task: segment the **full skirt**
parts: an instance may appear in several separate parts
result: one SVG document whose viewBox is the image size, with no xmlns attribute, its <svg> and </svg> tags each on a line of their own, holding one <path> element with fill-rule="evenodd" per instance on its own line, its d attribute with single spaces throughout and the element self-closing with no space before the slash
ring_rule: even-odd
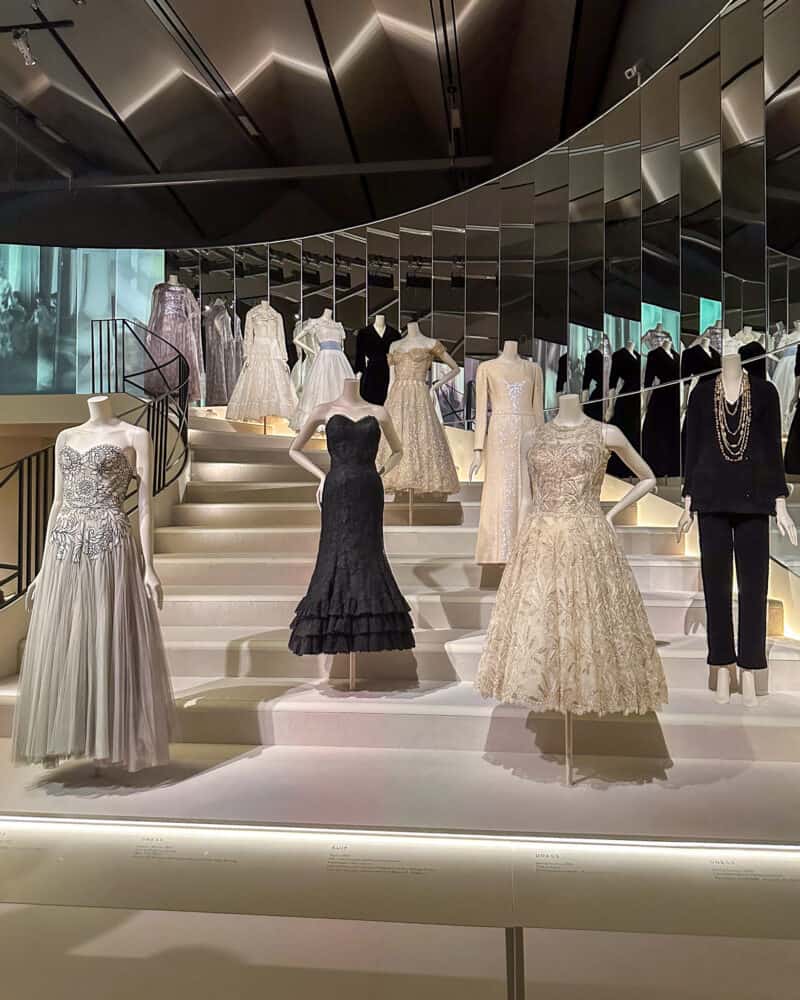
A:
<svg viewBox="0 0 800 1000">
<path fill-rule="evenodd" d="M 490 418 L 485 449 L 485 474 L 481 498 L 480 515 L 475 561 L 480 564 L 500 564 L 508 562 L 517 536 L 523 511 L 531 495 L 529 474 L 521 446 L 523 436 L 537 427 L 535 415 L 493 412 Z"/>
<path fill-rule="evenodd" d="M 129 534 L 95 558 L 57 559 L 55 546 L 49 547 L 39 576 L 22 665 L 12 740 L 14 762 L 54 765 L 67 758 L 79 757 L 122 766 L 131 771 L 168 763 L 173 701 L 157 611 L 145 592 L 138 548 Z"/>
<path fill-rule="evenodd" d="M 506 703 L 562 712 L 643 714 L 654 710 L 668 700 L 665 677 L 640 594 L 614 532 L 603 515 L 536 514 L 528 516 L 503 576 L 475 684 L 483 696 Z"/>
<path fill-rule="evenodd" d="M 231 420 L 260 420 L 268 416 L 291 417 L 297 404 L 297 396 L 291 381 L 287 363 L 282 359 L 266 353 L 256 353 L 247 359 L 228 402 L 226 417 Z"/>
<path fill-rule="evenodd" d="M 344 380 L 355 378 L 353 370 L 343 351 L 333 350 L 320 350 L 304 378 L 300 401 L 290 419 L 290 425 L 295 431 L 299 431 L 309 418 L 313 410 L 340 397 L 344 388 Z"/>
<path fill-rule="evenodd" d="M 413 489 L 421 493 L 449 495 L 459 491 L 458 475 L 443 427 L 438 416 L 430 390 L 425 382 L 408 379 L 395 379 L 390 387 L 385 406 L 403 445 L 402 459 L 383 477 L 386 492 L 401 492 Z M 389 444 L 382 438 L 377 460 L 379 468 L 385 463 L 390 453 Z"/>
</svg>

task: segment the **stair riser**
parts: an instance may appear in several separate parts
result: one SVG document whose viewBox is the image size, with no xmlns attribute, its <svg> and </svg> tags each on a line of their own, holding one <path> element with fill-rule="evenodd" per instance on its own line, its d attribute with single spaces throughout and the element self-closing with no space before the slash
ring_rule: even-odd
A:
<svg viewBox="0 0 800 1000">
<path fill-rule="evenodd" d="M 299 597 L 266 600 L 241 598 L 218 600 L 212 598 L 200 600 L 166 597 L 160 619 L 163 626 L 200 626 L 217 625 L 268 627 L 285 627 L 292 619 Z M 488 591 L 478 599 L 455 600 L 447 595 L 411 595 L 407 598 L 412 610 L 413 618 L 417 628 L 487 629 L 495 603 L 495 592 Z M 704 628 L 705 614 L 702 604 L 696 608 L 648 603 L 646 608 L 651 627 L 656 634 L 683 634 Z"/>
<path fill-rule="evenodd" d="M 263 483 L 278 482 L 315 483 L 317 479 L 304 469 L 294 463 L 243 463 L 236 460 L 235 456 L 225 461 L 208 462 L 196 457 L 192 458 L 191 469 L 192 480 L 207 483 L 252 482 Z"/>
<path fill-rule="evenodd" d="M 226 586 L 235 585 L 307 587 L 313 570 L 313 561 L 298 563 L 249 560 L 241 563 L 231 560 L 205 561 L 190 559 L 182 562 L 174 557 L 162 556 L 155 559 L 158 571 L 164 585 Z M 393 562 L 392 568 L 400 589 L 420 585 L 453 588 L 496 588 L 501 577 L 501 567 L 482 567 L 469 560 L 458 559 L 426 562 L 421 558 L 418 564 Z M 701 592 L 698 568 L 679 564 L 652 567 L 636 563 L 632 568 L 641 591 L 676 591 Z"/>
<path fill-rule="evenodd" d="M 423 715 L 382 712 L 359 713 L 356 720 L 346 709 L 322 711 L 297 709 L 272 711 L 267 705 L 257 712 L 244 707 L 195 706 L 179 713 L 180 739 L 185 742 L 341 747 L 362 747 L 431 750 L 458 750 L 488 753 L 563 754 L 564 724 L 559 716 L 505 715 L 501 709 L 489 716 L 438 714 Z M 797 727 L 775 723 L 769 727 L 742 727 L 736 723 L 710 726 L 699 720 L 669 720 L 662 725 L 653 715 L 642 718 L 575 719 L 574 752 L 578 755 L 646 757 L 652 759 L 720 759 L 750 761 L 800 761 L 800 734 Z"/>
<path fill-rule="evenodd" d="M 215 528 L 320 526 L 319 508 L 262 507 L 251 504 L 233 508 L 216 504 L 178 505 L 173 512 L 173 524 L 180 526 L 191 526 Z M 478 526 L 479 507 L 463 507 L 459 502 L 435 505 L 417 506 L 413 513 L 415 524 Z M 406 506 L 387 504 L 384 510 L 384 525 L 408 525 L 410 512 Z"/>
<path fill-rule="evenodd" d="M 302 532 L 284 532 L 279 529 L 256 529 L 244 531 L 234 529 L 198 530 L 162 528 L 157 530 L 155 538 L 156 552 L 163 553 L 253 554 L 262 552 L 273 555 L 316 556 L 320 534 L 312 528 Z M 456 530 L 452 528 L 440 531 L 435 527 L 394 531 L 390 525 L 385 534 L 385 550 L 391 555 L 428 556 L 432 550 L 441 555 L 473 558 L 477 534 L 476 529 Z M 677 544 L 673 533 L 642 530 L 634 531 L 621 528 L 617 534 L 623 551 L 628 554 L 660 556 L 682 554 L 682 546 Z"/>
<path fill-rule="evenodd" d="M 185 500 L 192 503 L 279 503 L 314 502 L 316 494 L 316 481 L 291 485 L 285 482 L 282 487 L 278 481 L 272 485 L 261 485 L 232 482 L 206 482 L 194 480 L 187 485 Z M 459 492 L 449 498 L 451 502 L 479 502 L 481 497 L 481 483 L 467 484 L 462 483 Z"/>
<path fill-rule="evenodd" d="M 205 465 L 219 464 L 227 466 L 231 462 L 244 465 L 251 465 L 256 468 L 282 467 L 287 470 L 300 467 L 289 455 L 288 449 L 248 449 L 221 447 L 212 448 L 192 446 L 193 468 L 195 463 L 201 463 Z M 326 451 L 305 451 L 306 456 L 315 464 L 326 469 L 331 462 Z"/>
</svg>

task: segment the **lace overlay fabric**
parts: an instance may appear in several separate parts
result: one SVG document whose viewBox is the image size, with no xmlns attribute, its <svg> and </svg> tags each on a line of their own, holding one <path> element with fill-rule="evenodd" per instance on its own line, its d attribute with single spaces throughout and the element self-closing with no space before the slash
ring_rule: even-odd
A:
<svg viewBox="0 0 800 1000">
<path fill-rule="evenodd" d="M 639 590 L 613 528 L 607 523 L 600 504 L 600 491 L 609 452 L 604 444 L 602 425 L 587 418 L 576 427 L 559 427 L 554 421 L 539 430 L 527 459 L 531 479 L 532 509 L 519 534 L 501 582 L 476 681 L 477 687 L 486 698 L 546 710 L 604 714 L 643 714 L 657 709 L 668 700 L 663 669 Z"/>
<path fill-rule="evenodd" d="M 297 395 L 288 369 L 284 325 L 282 317 L 270 304 L 262 303 L 250 309 L 246 317 L 243 347 L 244 360 L 243 365 L 228 402 L 226 417 L 231 420 L 259 420 L 268 416 L 290 417 L 297 405 Z"/>
<path fill-rule="evenodd" d="M 80 452 L 68 445 L 61 447 L 59 459 L 63 482 L 63 502 L 51 532 L 51 540 L 55 548 L 55 557 L 59 560 L 70 559 L 76 563 L 83 558 L 95 559 L 128 537 L 130 532 L 129 521 L 122 507 L 131 481 L 135 474 L 123 450 L 115 446 L 104 444 L 92 447 L 85 452 Z"/>
<path fill-rule="evenodd" d="M 458 475 L 442 425 L 438 417 L 427 380 L 428 373 L 434 360 L 446 352 L 437 340 L 431 348 L 396 349 L 389 352 L 388 363 L 395 370 L 385 405 L 403 444 L 402 460 L 388 472 L 384 479 L 386 492 L 399 492 L 413 489 L 417 492 L 444 495 L 455 493 L 459 488 Z M 388 443 L 382 440 L 378 456 L 378 468 L 387 462 L 390 452 Z"/>
</svg>

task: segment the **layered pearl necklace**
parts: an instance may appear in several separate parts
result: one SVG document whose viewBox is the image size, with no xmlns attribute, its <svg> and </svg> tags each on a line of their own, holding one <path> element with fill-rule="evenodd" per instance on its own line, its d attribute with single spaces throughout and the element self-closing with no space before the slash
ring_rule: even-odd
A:
<svg viewBox="0 0 800 1000">
<path fill-rule="evenodd" d="M 727 402 L 721 373 L 716 377 L 715 390 L 715 419 L 718 444 L 723 457 L 729 462 L 739 462 L 744 459 L 749 441 L 752 417 L 752 409 L 749 374 L 743 370 L 740 382 L 738 397 L 733 404 Z"/>
</svg>

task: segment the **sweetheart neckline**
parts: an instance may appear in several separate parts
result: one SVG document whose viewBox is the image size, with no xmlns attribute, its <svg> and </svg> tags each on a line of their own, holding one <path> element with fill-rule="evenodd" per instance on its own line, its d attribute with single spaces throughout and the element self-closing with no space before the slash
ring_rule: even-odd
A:
<svg viewBox="0 0 800 1000">
<path fill-rule="evenodd" d="M 352 418 L 343 413 L 335 413 L 328 418 L 327 423 L 328 423 L 336 417 L 341 417 L 354 424 L 362 422 L 362 421 L 371 419 L 378 422 L 377 418 L 373 414 L 369 414 L 357 419 Z"/>
<path fill-rule="evenodd" d="M 65 442 L 62 446 L 62 451 L 68 449 L 82 459 L 96 450 L 103 448 L 109 448 L 120 454 L 127 464 L 133 475 L 137 475 L 134 468 L 125 452 L 126 448 L 131 446 L 122 447 L 109 443 L 104 443 L 96 444 L 82 451 Z"/>
</svg>

